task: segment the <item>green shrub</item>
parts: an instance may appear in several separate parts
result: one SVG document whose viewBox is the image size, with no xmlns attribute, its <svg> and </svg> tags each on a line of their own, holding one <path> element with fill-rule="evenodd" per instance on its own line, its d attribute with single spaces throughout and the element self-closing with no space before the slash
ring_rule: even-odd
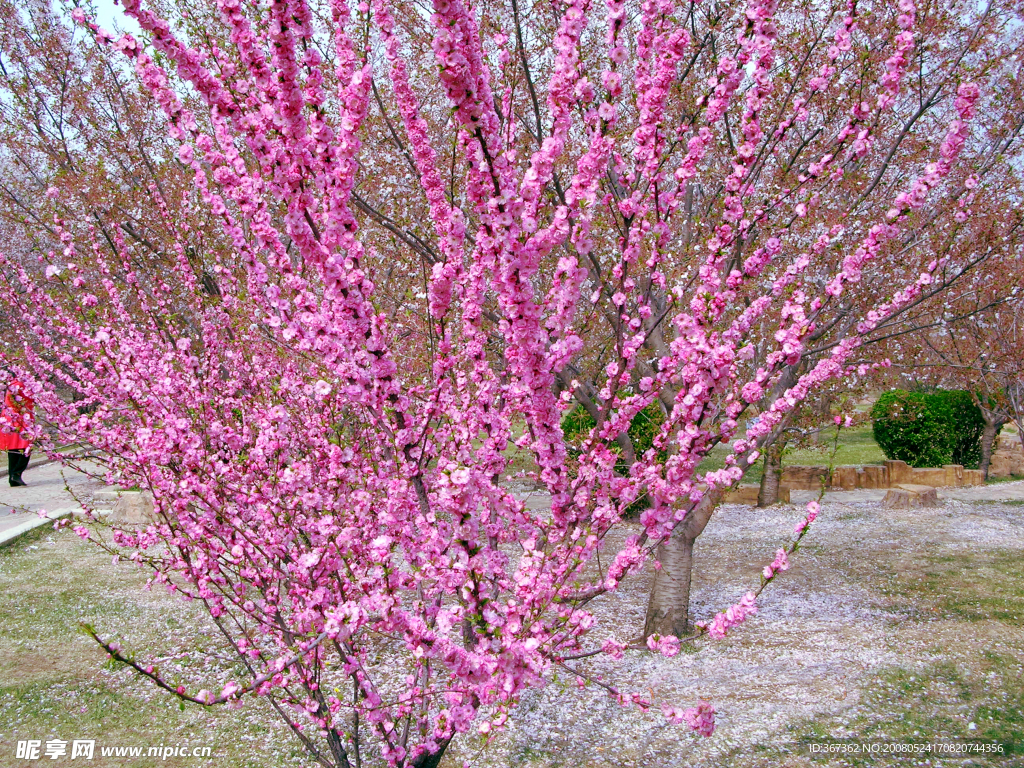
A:
<svg viewBox="0 0 1024 768">
<path fill-rule="evenodd" d="M 977 468 L 981 460 L 981 439 L 985 427 L 985 423 L 980 410 L 969 393 L 961 390 L 940 390 L 928 396 L 932 399 L 932 407 L 951 423 L 955 442 L 952 452 L 952 463 L 959 464 L 969 468 Z"/>
<path fill-rule="evenodd" d="M 981 412 L 967 391 L 910 392 L 902 390 L 892 390 L 879 397 L 871 411 L 874 438 L 888 459 L 902 460 L 914 467 L 936 467 L 952 463 L 976 468 L 981 458 L 980 442 L 984 425 Z"/>
<path fill-rule="evenodd" d="M 924 393 L 893 390 L 881 395 L 872 408 L 873 430 L 874 438 L 889 459 L 904 461 L 914 467 L 933 467 L 951 463 L 953 440 L 949 425 L 930 410 Z"/>
<path fill-rule="evenodd" d="M 654 439 L 664 421 L 664 414 L 657 399 L 633 417 L 627 433 L 632 442 L 635 454 L 639 457 L 652 447 Z M 596 422 L 582 406 L 578 405 L 564 416 L 561 424 L 570 455 L 576 458 L 580 455 L 582 442 L 588 437 Z M 645 495 L 631 504 L 625 511 L 626 517 L 635 517 L 650 504 Z M 615 467 L 619 474 L 626 475 L 628 471 L 625 462 L 619 462 Z M 657 455 L 659 461 L 664 461 L 667 456 L 667 452 L 659 451 Z M 621 450 L 615 442 L 609 447 L 618 454 Z"/>
<path fill-rule="evenodd" d="M 641 456 L 649 449 L 653 447 L 653 442 L 665 418 L 659 402 L 656 400 L 634 416 L 627 433 L 631 440 L 637 457 Z M 581 444 L 588 437 L 596 422 L 580 404 L 564 415 L 562 422 L 562 430 L 570 450 L 578 451 Z M 612 444 L 610 449 L 619 452 L 617 444 Z M 663 451 L 657 455 L 663 461 L 666 455 Z M 624 474 L 625 464 L 617 468 Z"/>
</svg>

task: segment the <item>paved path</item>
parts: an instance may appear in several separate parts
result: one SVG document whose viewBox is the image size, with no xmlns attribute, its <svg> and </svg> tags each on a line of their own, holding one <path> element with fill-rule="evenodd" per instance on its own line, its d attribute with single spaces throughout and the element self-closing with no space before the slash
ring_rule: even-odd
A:
<svg viewBox="0 0 1024 768">
<path fill-rule="evenodd" d="M 1017 501 L 1024 500 L 1024 481 L 1011 481 L 982 486 L 959 488 L 939 489 L 939 498 L 948 498 L 966 501 Z"/>
<path fill-rule="evenodd" d="M 102 482 L 57 463 L 42 464 L 42 455 L 23 474 L 28 487 L 10 488 L 5 477 L 0 477 L 0 534 L 36 517 L 40 510 L 52 511 L 58 509 L 81 506 L 77 498 L 90 498 L 95 492 L 112 490 Z M 1024 480 L 975 487 L 938 489 L 939 497 L 970 502 L 1024 500 Z M 873 490 L 829 491 L 824 496 L 824 501 L 845 503 L 882 501 L 886 493 L 886 489 Z M 805 504 L 819 495 L 814 491 L 791 491 L 791 499 L 793 504 Z M 548 503 L 548 495 L 538 492 L 527 495 L 529 506 L 540 508 Z"/>
<path fill-rule="evenodd" d="M 24 472 L 23 479 L 28 485 L 24 487 L 10 487 L 6 477 L 0 477 L 0 533 L 37 517 L 40 510 L 52 511 L 56 509 L 81 506 L 75 497 L 81 497 L 106 487 L 101 481 L 94 480 L 85 474 L 63 466 L 55 462 L 43 464 L 44 458 L 41 454 Z"/>
</svg>

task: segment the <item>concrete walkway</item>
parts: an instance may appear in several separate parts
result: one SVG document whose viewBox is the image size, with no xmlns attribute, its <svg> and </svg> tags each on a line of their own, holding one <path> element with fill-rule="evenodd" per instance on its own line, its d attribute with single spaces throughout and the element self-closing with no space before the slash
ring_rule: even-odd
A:
<svg viewBox="0 0 1024 768">
<path fill-rule="evenodd" d="M 108 496 L 100 505 L 110 505 L 117 490 L 81 472 L 63 466 L 57 462 L 45 463 L 44 457 L 40 455 L 23 474 L 27 487 L 10 488 L 5 477 L 0 477 L 0 539 L 5 532 L 39 519 L 38 513 L 43 510 L 50 512 L 80 507 L 83 499 L 91 503 L 94 496 Z M 971 487 L 938 489 L 939 499 L 954 499 L 969 502 L 1024 500 L 1024 480 Z M 861 489 L 846 491 L 829 491 L 824 496 L 824 501 L 842 503 L 881 502 L 888 490 Z M 802 505 L 818 497 L 816 491 L 791 491 L 791 503 Z M 546 507 L 549 499 L 545 493 L 525 494 L 531 507 Z M 87 470 L 100 473 L 100 467 L 94 463 L 88 462 L 84 465 Z"/>
<path fill-rule="evenodd" d="M 39 519 L 38 513 L 44 510 L 48 512 L 80 506 L 78 499 L 89 497 L 95 492 L 106 488 L 105 483 L 92 479 L 88 475 L 63 466 L 56 462 L 44 463 L 46 458 L 41 455 L 32 461 L 22 475 L 27 487 L 10 487 L 6 477 L 0 477 L 0 535 L 29 521 Z M 90 470 L 99 470 L 98 464 L 86 463 L 85 467 Z"/>
<path fill-rule="evenodd" d="M 1000 482 L 992 485 L 957 488 L 939 489 L 939 497 L 968 501 L 1017 501 L 1024 500 L 1024 481 Z"/>
</svg>

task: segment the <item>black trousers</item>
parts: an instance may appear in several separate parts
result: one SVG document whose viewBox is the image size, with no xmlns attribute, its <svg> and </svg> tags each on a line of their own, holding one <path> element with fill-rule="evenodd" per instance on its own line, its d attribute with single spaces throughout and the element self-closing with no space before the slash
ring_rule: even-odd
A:
<svg viewBox="0 0 1024 768">
<path fill-rule="evenodd" d="M 27 468 L 29 461 L 29 457 L 22 448 L 13 450 L 8 450 L 8 472 L 9 484 L 12 486 L 26 485 L 22 479 L 22 472 Z"/>
</svg>

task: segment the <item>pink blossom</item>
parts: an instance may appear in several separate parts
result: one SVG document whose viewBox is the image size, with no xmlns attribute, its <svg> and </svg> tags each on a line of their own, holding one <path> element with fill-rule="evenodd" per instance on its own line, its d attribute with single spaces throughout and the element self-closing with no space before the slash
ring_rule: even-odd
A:
<svg viewBox="0 0 1024 768">
<path fill-rule="evenodd" d="M 795 535 L 800 535 L 817 517 L 820 511 L 820 506 L 817 501 L 810 501 L 807 506 L 807 515 L 795 526 L 794 531 Z"/>
<path fill-rule="evenodd" d="M 665 636 L 655 635 L 648 637 L 646 643 L 649 649 L 657 652 L 665 656 L 670 657 L 677 655 L 680 647 L 680 642 L 677 637 L 670 635 Z"/>
<path fill-rule="evenodd" d="M 624 650 L 628 647 L 627 644 L 618 642 L 612 638 L 608 638 L 603 643 L 601 647 L 603 651 L 614 659 L 622 659 Z"/>
<path fill-rule="evenodd" d="M 855 4 L 839 12 L 801 78 L 776 82 L 790 49 L 776 3 L 762 0 L 722 8 L 734 33 L 710 60 L 672 3 L 572 0 L 525 21 L 532 53 L 546 51 L 531 94 L 523 85 L 506 13 L 465 0 L 435 0 L 420 24 L 408 25 L 387 1 L 330 4 L 330 19 L 299 3 L 217 3 L 223 28 L 191 40 L 136 0 L 124 0 L 147 43 L 126 34 L 115 45 L 163 117 L 184 172 L 170 188 L 189 194 L 169 202 L 158 187 L 137 202 L 163 234 L 158 269 L 117 221 L 53 220 L 53 252 L 27 269 L 4 256 L 2 291 L 37 406 L 56 439 L 87 444 L 110 459 L 110 481 L 151 490 L 157 523 L 113 532 L 113 546 L 156 570 L 153 581 L 202 605 L 229 630 L 252 681 L 205 683 L 223 699 L 284 695 L 307 734 L 332 733 L 345 743 L 355 713 L 383 763 L 408 764 L 460 734 L 501 728 L 500 712 L 563 665 L 595 653 L 596 616 L 578 607 L 636 575 L 678 525 L 719 503 L 803 402 L 854 369 L 857 345 L 941 278 L 942 260 L 910 272 L 890 257 L 911 219 L 948 181 L 968 141 L 979 90 L 964 83 L 934 152 L 915 137 L 927 159 L 891 197 L 851 211 L 843 174 L 875 170 L 920 35 L 914 2 L 902 0 L 895 24 L 871 24 L 880 62 L 854 92 L 846 76 L 864 41 Z M 714 732 L 714 708 L 705 702 L 689 709 L 665 705 L 666 716 L 707 736 Z M 706 625 L 713 639 L 757 613 L 750 592 Z M 542 493 L 525 499 L 505 484 L 513 445 Z M 628 426 L 654 408 L 651 449 L 629 456 Z M 863 285 L 889 269 L 901 278 L 890 296 L 860 307 Z M 376 655 L 381 637 L 409 677 L 382 676 Z M 701 476 L 701 462 L 717 444 L 731 447 L 724 467 Z M 567 437 L 562 426 L 579 403 L 595 424 Z M 778 170 L 810 130 L 818 136 L 790 174 Z M 319 688 L 325 669 L 346 679 L 345 700 Z M 648 647 L 668 657 L 679 653 L 679 638 L 651 636 Z M 643 499 L 642 530 L 621 535 L 623 521 Z M 790 566 L 782 548 L 762 573 L 767 580 Z M 78 216 L 53 187 L 46 210 Z M 652 707 L 639 693 L 614 691 L 622 704 Z M 628 646 L 608 638 L 599 649 L 617 660 Z M 800 537 L 820 512 L 814 502 L 794 531 Z M 815 124 L 835 104 L 838 124 Z"/>
<path fill-rule="evenodd" d="M 748 592 L 739 602 L 723 612 L 717 614 L 707 626 L 707 632 L 712 638 L 719 639 L 723 638 L 729 630 L 757 613 L 756 599 L 753 592 Z"/>
<path fill-rule="evenodd" d="M 682 715 L 691 728 L 704 737 L 708 737 L 712 736 L 715 728 L 715 709 L 711 704 L 702 701 L 695 707 L 687 709 Z"/>
<path fill-rule="evenodd" d="M 780 548 L 777 552 L 775 558 L 771 564 L 765 567 L 763 573 L 764 579 L 769 579 L 773 578 L 775 574 L 781 571 L 785 571 L 789 569 L 789 564 L 787 554 L 785 550 Z"/>
<path fill-rule="evenodd" d="M 709 737 L 713 734 L 715 727 L 715 718 L 716 710 L 709 702 L 701 701 L 697 706 L 681 710 L 666 704 L 662 704 L 662 712 L 672 723 L 687 723 L 695 731 L 702 736 Z"/>
</svg>

